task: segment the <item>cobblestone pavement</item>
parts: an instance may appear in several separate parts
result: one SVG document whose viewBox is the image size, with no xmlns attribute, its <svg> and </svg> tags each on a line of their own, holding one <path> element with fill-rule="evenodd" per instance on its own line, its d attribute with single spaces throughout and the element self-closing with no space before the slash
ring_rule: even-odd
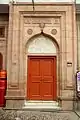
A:
<svg viewBox="0 0 80 120">
<path fill-rule="evenodd" d="M 49 112 L 35 111 L 20 110 L 6 110 L 0 109 L 0 120 L 80 120 L 79 114 L 78 116 L 75 112 L 71 111 L 61 111 L 55 112 L 57 111 L 53 112 Z"/>
</svg>

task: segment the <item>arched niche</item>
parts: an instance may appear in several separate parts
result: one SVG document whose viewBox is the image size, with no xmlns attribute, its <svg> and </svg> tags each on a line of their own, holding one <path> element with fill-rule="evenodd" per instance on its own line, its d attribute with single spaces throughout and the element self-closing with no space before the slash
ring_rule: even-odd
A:
<svg viewBox="0 0 80 120">
<path fill-rule="evenodd" d="M 40 56 L 43 57 L 41 56 L 45 56 L 49 57 L 50 56 L 51 57 L 52 56 L 56 58 L 57 58 L 56 61 L 56 75 L 57 89 L 57 96 L 59 93 L 59 88 L 58 90 L 59 86 L 59 81 L 58 83 L 59 79 L 59 71 L 60 73 L 59 67 L 60 63 L 59 56 L 59 46 L 55 39 L 52 37 L 48 35 L 42 34 L 38 34 L 40 35 L 36 35 L 31 38 L 27 41 L 25 48 L 26 47 L 25 51 L 26 49 L 25 54 L 25 59 L 24 64 L 25 62 L 24 66 L 25 76 L 25 80 L 29 79 L 28 78 L 28 63 L 29 57 L 34 56 L 38 56 L 36 57 Z M 27 92 L 27 87 L 25 89 Z M 26 83 L 27 85 L 27 80 Z"/>
<path fill-rule="evenodd" d="M 48 37 L 42 34 L 40 35 L 39 35 L 30 39 L 27 44 L 27 53 L 30 54 L 52 54 L 56 55 L 58 50 L 57 46 L 55 42 L 55 41 Z"/>
</svg>

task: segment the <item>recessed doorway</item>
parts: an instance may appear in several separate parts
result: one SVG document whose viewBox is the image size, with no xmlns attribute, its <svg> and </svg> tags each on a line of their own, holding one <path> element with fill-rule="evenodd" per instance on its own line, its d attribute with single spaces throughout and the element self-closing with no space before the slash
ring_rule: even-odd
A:
<svg viewBox="0 0 80 120">
<path fill-rule="evenodd" d="M 30 100 L 56 100 L 57 93 L 57 89 L 56 74 L 56 56 L 28 56 L 28 74 L 27 89 L 27 99 Z"/>
</svg>

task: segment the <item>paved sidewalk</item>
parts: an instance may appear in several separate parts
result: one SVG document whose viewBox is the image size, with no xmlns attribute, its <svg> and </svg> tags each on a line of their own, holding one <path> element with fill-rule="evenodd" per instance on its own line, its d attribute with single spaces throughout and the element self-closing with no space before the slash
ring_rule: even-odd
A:
<svg viewBox="0 0 80 120">
<path fill-rule="evenodd" d="M 54 111 L 50 112 L 44 111 L 34 111 L 20 110 L 6 110 L 0 109 L 0 120 L 80 120 L 80 111 L 74 111 L 76 112 L 72 111 Z"/>
<path fill-rule="evenodd" d="M 80 120 L 80 110 L 77 110 L 73 112 L 78 116 L 78 120 Z"/>
</svg>

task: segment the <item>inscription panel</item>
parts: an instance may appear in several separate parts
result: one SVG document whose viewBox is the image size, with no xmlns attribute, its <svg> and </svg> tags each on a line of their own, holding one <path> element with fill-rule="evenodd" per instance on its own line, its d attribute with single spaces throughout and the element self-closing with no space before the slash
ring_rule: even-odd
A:
<svg viewBox="0 0 80 120">
<path fill-rule="evenodd" d="M 60 23 L 60 17 L 55 17 L 51 18 L 45 17 L 46 18 L 42 17 L 35 17 L 37 18 L 31 17 L 24 17 L 24 23 L 27 24 L 41 24 L 39 23 L 51 24 L 51 25 L 54 24 L 55 25 L 56 23 L 59 27 Z"/>
</svg>

